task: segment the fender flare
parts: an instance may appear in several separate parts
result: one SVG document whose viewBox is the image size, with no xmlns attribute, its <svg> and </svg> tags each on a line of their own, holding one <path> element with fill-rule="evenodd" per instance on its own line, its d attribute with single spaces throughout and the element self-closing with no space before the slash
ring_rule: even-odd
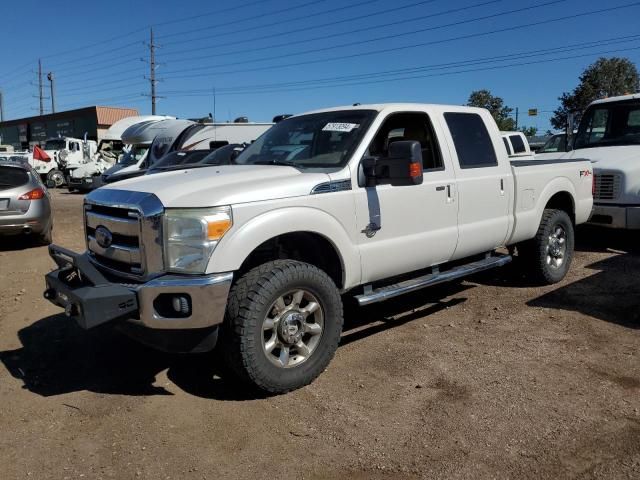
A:
<svg viewBox="0 0 640 480">
<path fill-rule="evenodd" d="M 256 248 L 267 241 L 284 234 L 299 232 L 306 232 L 316 234 L 324 238 L 333 246 L 341 263 L 343 289 L 346 290 L 360 284 L 361 274 L 360 256 L 359 251 L 340 222 L 334 217 L 319 209 L 311 207 L 283 207 L 260 214 L 252 218 L 238 228 L 225 235 L 216 248 L 210 259 L 207 270 L 208 273 L 236 271 L 241 267 L 243 263 Z"/>
</svg>

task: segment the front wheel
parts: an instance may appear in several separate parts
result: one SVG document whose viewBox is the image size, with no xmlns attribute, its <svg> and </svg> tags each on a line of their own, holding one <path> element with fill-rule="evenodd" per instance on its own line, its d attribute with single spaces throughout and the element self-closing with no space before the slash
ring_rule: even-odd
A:
<svg viewBox="0 0 640 480">
<path fill-rule="evenodd" d="M 323 372 L 334 355 L 340 339 L 343 321 L 343 312 L 341 298 L 334 283 L 328 275 L 313 265 L 297 261 L 280 260 L 267 263 L 253 269 L 241 277 L 230 292 L 222 341 L 226 361 L 230 369 L 243 380 L 269 393 L 282 393 L 299 388 L 310 383 Z"/>
<path fill-rule="evenodd" d="M 65 183 L 64 174 L 59 170 L 55 169 L 50 171 L 47 175 L 47 185 L 52 185 L 55 189 L 61 187 Z"/>
<path fill-rule="evenodd" d="M 525 257 L 535 279 L 546 284 L 553 284 L 562 280 L 568 272 L 574 254 L 574 228 L 569 216 L 565 211 L 552 209 L 545 209 L 536 236 L 531 240 L 517 247 L 519 254 Z"/>
</svg>

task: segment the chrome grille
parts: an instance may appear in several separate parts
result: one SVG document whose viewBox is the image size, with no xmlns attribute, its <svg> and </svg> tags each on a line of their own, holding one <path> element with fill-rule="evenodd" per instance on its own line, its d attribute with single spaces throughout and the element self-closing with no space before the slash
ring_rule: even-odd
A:
<svg viewBox="0 0 640 480">
<path fill-rule="evenodd" d="M 621 188 L 621 175 L 617 174 L 595 174 L 595 190 L 594 199 L 599 200 L 616 200 L 620 194 Z"/>
<path fill-rule="evenodd" d="M 155 195 L 147 193 L 106 189 L 94 191 L 85 198 L 85 228 L 87 248 L 93 262 L 111 273 L 135 280 L 147 280 L 162 273 L 163 269 L 162 242 L 162 224 L 161 220 L 163 207 Z M 99 243 L 100 233 L 104 234 L 105 228 L 108 232 L 110 244 Z"/>
</svg>

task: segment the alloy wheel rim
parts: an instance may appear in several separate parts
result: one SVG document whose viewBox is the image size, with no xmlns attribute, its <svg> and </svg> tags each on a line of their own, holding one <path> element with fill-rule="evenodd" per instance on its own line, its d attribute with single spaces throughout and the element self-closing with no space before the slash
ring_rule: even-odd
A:
<svg viewBox="0 0 640 480">
<path fill-rule="evenodd" d="M 51 180 L 54 182 L 56 187 L 60 187 L 64 182 L 64 176 L 63 178 L 62 174 L 56 173 L 51 176 Z"/>
<path fill-rule="evenodd" d="M 567 237 L 566 232 L 563 226 L 558 224 L 554 226 L 551 233 L 548 238 L 546 249 L 546 264 L 555 269 L 561 268 L 565 262 L 567 250 Z"/>
<path fill-rule="evenodd" d="M 278 297 L 269 308 L 262 324 L 263 350 L 266 356 L 271 363 L 280 368 L 289 368 L 297 366 L 309 359 L 318 346 L 324 330 L 324 314 L 322 306 L 314 294 L 304 289 L 294 289 Z"/>
</svg>

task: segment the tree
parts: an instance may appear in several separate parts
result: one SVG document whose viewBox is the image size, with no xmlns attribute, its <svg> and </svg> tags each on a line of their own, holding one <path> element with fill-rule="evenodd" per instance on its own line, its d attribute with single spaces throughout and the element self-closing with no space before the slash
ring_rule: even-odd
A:
<svg viewBox="0 0 640 480">
<path fill-rule="evenodd" d="M 554 129 L 566 129 L 568 113 L 576 113 L 576 124 L 582 113 L 591 102 L 602 98 L 636 92 L 640 86 L 640 78 L 636 66 L 629 59 L 616 57 L 608 58 L 601 57 L 594 63 L 585 69 L 579 78 L 580 82 L 572 92 L 564 92 L 560 98 L 560 107 L 554 111 L 554 115 L 550 121 Z"/>
<path fill-rule="evenodd" d="M 514 109 L 504 105 L 504 101 L 501 97 L 493 96 L 489 90 L 484 89 L 471 92 L 466 105 L 487 109 L 492 115 L 501 131 L 510 131 L 515 130 L 515 121 L 510 116 Z"/>
<path fill-rule="evenodd" d="M 524 133 L 526 137 L 531 137 L 536 135 L 538 131 L 537 127 L 532 127 L 534 126 L 528 127 L 524 126 L 519 128 L 519 130 Z"/>
</svg>

